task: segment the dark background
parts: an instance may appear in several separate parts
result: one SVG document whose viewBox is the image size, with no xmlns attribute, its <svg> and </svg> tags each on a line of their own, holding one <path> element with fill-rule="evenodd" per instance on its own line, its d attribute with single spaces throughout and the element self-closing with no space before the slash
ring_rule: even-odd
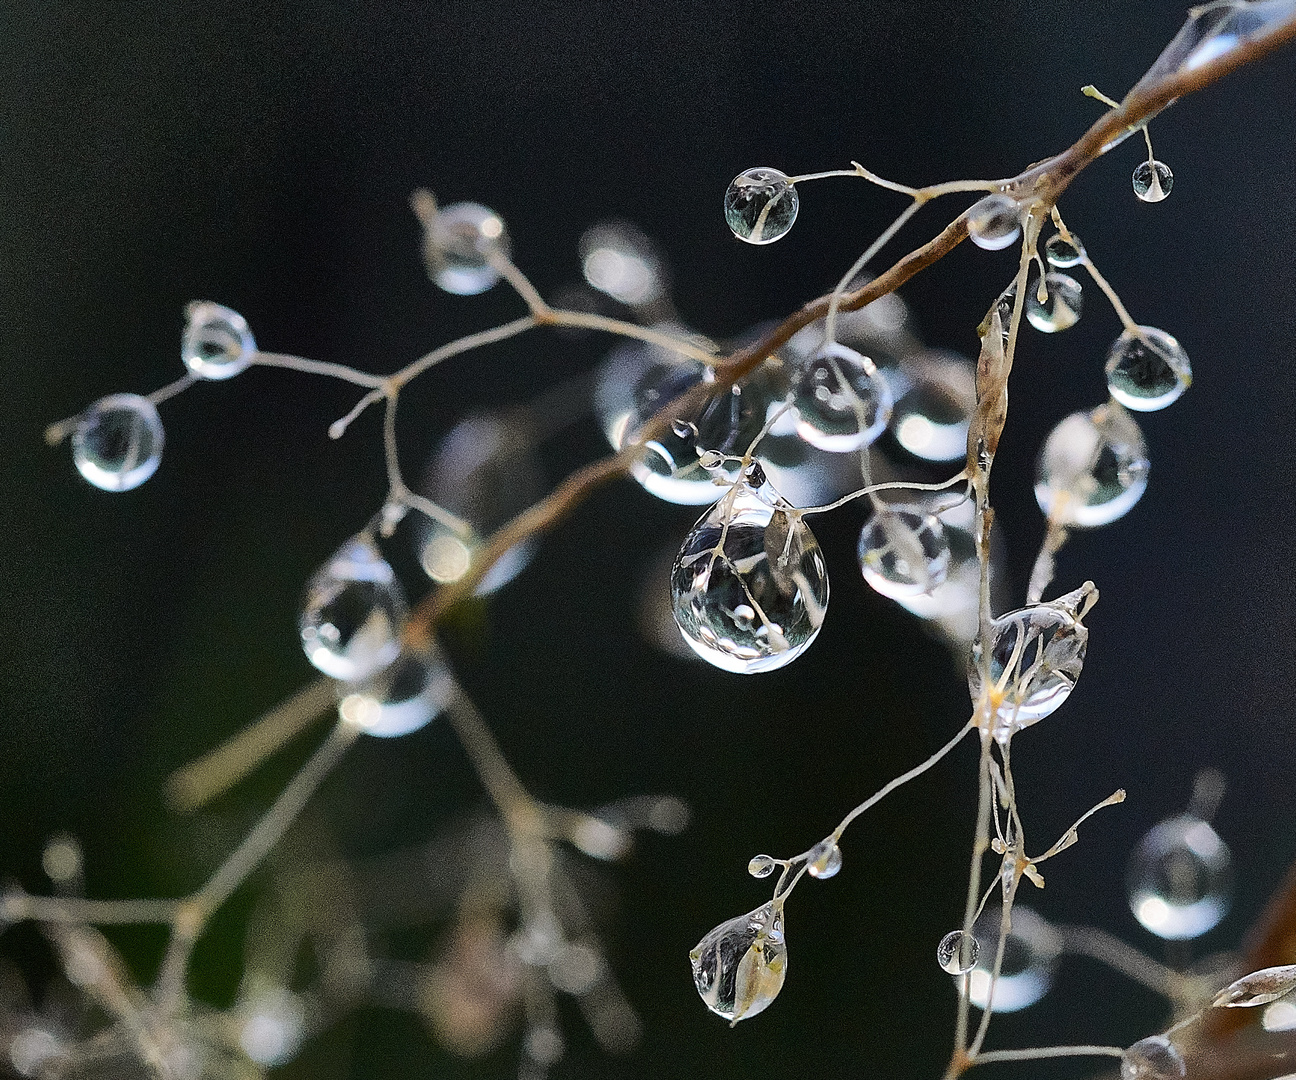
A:
<svg viewBox="0 0 1296 1080">
<path fill-rule="evenodd" d="M 1071 142 L 1097 114 L 1083 82 L 1119 96 L 1151 62 L 1183 18 L 1178 3 L 600 4 L 122 3 L 4 5 L 0 25 L 0 369 L 3 373 L 0 866 L 37 890 L 42 842 L 60 828 L 83 838 L 93 895 L 172 895 L 197 884 L 229 840 L 165 810 L 162 779 L 310 678 L 294 629 L 299 592 L 310 571 L 375 510 L 383 494 L 376 414 L 332 444 L 324 430 L 355 398 L 340 384 L 264 370 L 194 390 L 162 408 L 168 441 L 161 471 L 139 491 L 114 497 L 88 488 L 42 428 L 112 390 L 147 392 L 176 376 L 183 303 L 209 297 L 244 313 L 263 347 L 388 371 L 442 341 L 516 316 L 520 304 L 501 289 L 474 300 L 441 295 L 426 281 L 407 195 L 417 186 L 491 205 L 510 223 L 517 261 L 547 293 L 576 278 L 580 231 L 610 214 L 635 219 L 668 253 L 680 310 L 700 331 L 730 335 L 822 292 L 904 203 L 855 181 L 805 187 L 797 229 L 772 249 L 740 246 L 724 228 L 719 197 L 736 171 L 765 163 L 796 173 L 860 162 L 904 183 L 1009 174 Z M 588 806 L 640 791 L 674 791 L 694 806 L 695 826 L 677 840 L 649 839 L 614 872 L 613 963 L 645 1020 L 646 1040 L 633 1059 L 605 1060 L 571 1022 L 572 1053 L 555 1076 L 932 1076 L 948 1056 L 954 998 L 931 953 L 959 917 L 974 799 L 971 747 L 867 816 L 848 834 L 840 877 L 800 889 L 790 911 L 790 981 L 770 1012 L 730 1032 L 696 1000 L 684 955 L 705 930 L 768 896 L 743 870 L 751 854 L 801 851 L 858 800 L 935 749 L 967 715 L 960 667 L 917 621 L 865 589 L 853 564 L 856 510 L 816 521 L 833 573 L 833 607 L 818 643 L 787 671 L 744 679 L 666 657 L 639 640 L 633 616 L 644 569 L 696 516 L 623 483 L 598 495 L 545 543 L 533 567 L 453 640 L 460 671 L 531 789 L 550 800 Z M 1175 333 L 1193 359 L 1197 382 L 1179 404 L 1145 421 L 1153 465 L 1149 492 L 1124 522 L 1076 540 L 1061 558 L 1059 586 L 1093 578 L 1101 589 L 1085 676 L 1067 707 L 1014 744 L 1027 828 L 1040 848 L 1117 785 L 1130 801 L 1093 822 L 1027 901 L 1054 919 L 1097 923 L 1156 953 L 1124 906 L 1124 858 L 1144 828 L 1184 806 L 1195 769 L 1218 765 L 1231 784 L 1216 824 L 1236 853 L 1240 889 L 1234 911 L 1203 947 L 1234 945 L 1296 852 L 1293 505 L 1296 306 L 1295 51 L 1171 108 L 1153 127 L 1158 153 L 1176 172 L 1173 196 L 1153 207 L 1131 195 L 1135 139 L 1081 176 L 1062 208 L 1137 319 Z M 363 854 L 426 836 L 482 798 L 447 728 L 437 725 L 400 743 L 364 743 L 330 782 L 320 801 L 343 849 Z M 1101 360 L 1118 322 L 1093 289 L 1084 321 L 1062 337 L 1026 339 L 995 487 L 1019 601 L 1042 526 L 1029 489 L 1034 452 L 1060 415 L 1101 400 Z M 444 365 L 401 400 L 408 473 L 467 407 L 520 401 L 596 363 L 606 344 L 539 334 Z M 993 1043 L 1132 1042 L 1163 1022 L 1157 1001 L 1086 961 L 1067 961 L 1047 1003 L 1001 1022 Z M 516 1046 L 469 1065 L 444 1055 L 411 1020 L 369 1011 L 304 1053 L 292 1076 L 509 1076 Z M 928 342 L 973 352 L 973 328 L 1013 269 L 1013 256 L 964 249 L 903 289 Z M 198 991 L 226 1001 L 238 976 L 236 918 L 199 954 Z M 217 807 L 236 825 L 273 797 L 300 746 Z M 582 423 L 547 449 L 554 477 L 604 451 L 595 424 Z M 161 939 L 129 933 L 117 938 L 147 979 Z M 928 210 L 904 236 L 920 242 L 959 208 Z M 38 966 L 35 940 L 11 932 L 10 952 Z"/>
</svg>

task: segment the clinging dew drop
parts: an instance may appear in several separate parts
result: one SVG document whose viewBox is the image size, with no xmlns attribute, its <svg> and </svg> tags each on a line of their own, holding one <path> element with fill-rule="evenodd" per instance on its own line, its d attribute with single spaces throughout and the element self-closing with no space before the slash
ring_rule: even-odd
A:
<svg viewBox="0 0 1296 1080">
<path fill-rule="evenodd" d="M 1057 931 L 1036 912 L 1019 902 L 1012 908 L 1012 926 L 1005 944 L 1004 957 L 999 979 L 993 983 L 993 1006 L 995 1013 L 1020 1011 L 1037 1003 L 1051 988 L 1057 959 L 1061 951 L 1061 942 Z M 969 1000 L 978 1008 L 984 1010 L 990 1000 L 995 948 L 982 951 L 969 974 Z M 974 936 L 990 942 L 998 942 L 1001 911 L 992 908 L 986 910 L 974 924 Z"/>
<path fill-rule="evenodd" d="M 687 536 L 674 565 L 671 578 L 672 610 L 684 639 L 702 658 L 721 669 L 744 674 L 773 670 L 791 662 L 813 642 L 823 622 L 829 595 L 827 568 L 819 545 L 804 521 L 761 497 L 741 481 L 701 518 Z"/>
<path fill-rule="evenodd" d="M 969 236 L 976 245 L 986 250 L 1000 250 L 1009 246 L 1017 240 L 1021 231 L 1021 208 L 1016 200 L 1003 193 L 992 193 L 982 198 L 967 211 L 967 227 Z"/>
<path fill-rule="evenodd" d="M 797 418 L 796 429 L 801 438 L 816 448 L 835 453 L 847 453 L 869 446 L 885 429 L 890 419 L 893 405 L 891 393 L 886 381 L 871 360 L 845 345 L 831 341 L 805 361 L 794 376 L 793 393 Z"/>
<path fill-rule="evenodd" d="M 764 878 L 770 876 L 778 864 L 773 857 L 766 855 L 757 855 L 750 860 L 747 868 L 750 875 L 755 878 Z"/>
<path fill-rule="evenodd" d="M 384 560 L 371 540 L 359 535 L 347 541 L 316 573 L 306 588 L 299 625 L 303 648 L 312 664 L 328 676 L 348 683 L 366 679 L 391 663 L 400 652 L 400 629 L 406 613 L 405 597 L 390 565 Z"/>
<path fill-rule="evenodd" d="M 191 374 L 199 378 L 210 380 L 228 379 L 244 371 L 257 351 L 254 338 L 243 316 L 228 307 L 208 301 L 194 301 L 186 307 L 187 324 L 182 339 L 182 359 Z"/>
<path fill-rule="evenodd" d="M 1081 316 L 1083 308 L 1083 292 L 1080 283 L 1069 275 L 1058 272 L 1049 272 L 1044 279 L 1044 301 L 1039 300 L 1039 281 L 1032 282 L 1028 289 L 1025 304 L 1025 315 L 1030 324 L 1036 329 L 1045 333 L 1055 333 L 1073 327 Z"/>
<path fill-rule="evenodd" d="M 164 432 L 156 407 L 148 399 L 134 394 L 124 393 L 107 396 L 95 402 L 78 418 L 71 437 L 73 459 L 78 472 L 92 485 L 106 491 L 125 491 L 138 487 L 154 474 L 159 464 L 164 442 Z"/>
<path fill-rule="evenodd" d="M 1114 398 L 1125 406 L 1136 411 L 1157 411 L 1175 402 L 1191 384 L 1192 372 L 1189 358 L 1177 339 L 1164 331 L 1151 326 L 1140 326 L 1135 330 L 1127 329 L 1118 337 L 1109 350 L 1105 369 L 1109 391 Z"/>
<path fill-rule="evenodd" d="M 477 295 L 491 288 L 501 277 L 491 262 L 491 257 L 497 253 L 507 258 L 512 248 L 504 221 L 492 210 L 474 202 L 460 202 L 436 209 L 425 223 L 424 255 L 429 274 L 443 291 L 458 295 Z"/>
<path fill-rule="evenodd" d="M 454 691 L 453 679 L 440 655 L 433 651 L 426 652 L 406 650 L 387 666 L 359 682 L 339 686 L 339 715 L 343 721 L 368 735 L 387 738 L 402 736 L 421 729 L 446 708 Z"/>
<path fill-rule="evenodd" d="M 951 557 L 950 546 L 940 519 L 920 506 L 879 504 L 861 532 L 858 544 L 858 556 L 865 581 L 878 592 L 893 599 L 929 593 L 945 580 Z"/>
<path fill-rule="evenodd" d="M 964 975 L 975 967 L 979 956 L 979 943 L 976 937 L 961 930 L 953 930 L 946 934 L 938 944 L 936 952 L 939 966 L 950 975 Z"/>
<path fill-rule="evenodd" d="M 1121 1080 L 1182 1080 L 1187 1074 L 1185 1062 L 1176 1047 L 1163 1035 L 1155 1035 L 1140 1040 L 1125 1050 L 1121 1057 Z"/>
<path fill-rule="evenodd" d="M 1137 197 L 1144 202 L 1154 203 L 1164 200 L 1172 190 L 1174 179 L 1172 171 L 1165 163 L 1156 160 L 1150 161 L 1144 160 L 1136 167 L 1132 175 L 1132 186 Z"/>
<path fill-rule="evenodd" d="M 1185 940 L 1199 937 L 1217 925 L 1230 908 L 1232 889 L 1232 862 L 1229 849 L 1210 824 L 1188 813 L 1160 822 L 1143 837 L 1130 856 L 1126 878 L 1129 905 L 1136 919 L 1149 931 L 1166 940 Z"/>
<path fill-rule="evenodd" d="M 810 851 L 806 866 L 807 872 L 813 877 L 820 879 L 826 879 L 835 876 L 841 869 L 843 860 L 839 845 L 831 839 L 827 839 L 816 844 Z"/>
<path fill-rule="evenodd" d="M 767 1008 L 781 990 L 786 972 L 787 960 L 782 906 L 770 902 L 747 914 L 721 924 L 705 935 L 689 954 L 695 987 L 708 1009 L 732 1023 L 754 1016 Z"/>
<path fill-rule="evenodd" d="M 1124 516 L 1139 501 L 1147 486 L 1150 467 L 1143 435 L 1134 419 L 1116 402 L 1110 402 L 1091 411 L 1072 413 L 1057 424 L 1042 446 L 1036 463 L 1035 498 L 1049 520 L 1061 525 L 1090 528 L 1108 524 Z"/>
<path fill-rule="evenodd" d="M 1085 256 L 1085 250 L 1080 238 L 1073 233 L 1069 233 L 1069 239 L 1057 232 L 1047 240 L 1045 247 L 1045 258 L 1050 267 L 1057 269 L 1068 269 L 1083 263 Z"/>
<path fill-rule="evenodd" d="M 748 243 L 762 245 L 774 242 L 786 235 L 795 222 L 799 208 L 799 194 L 786 174 L 774 168 L 756 167 L 740 173 L 729 185 L 724 198 L 725 218 L 734 236 Z"/>
</svg>

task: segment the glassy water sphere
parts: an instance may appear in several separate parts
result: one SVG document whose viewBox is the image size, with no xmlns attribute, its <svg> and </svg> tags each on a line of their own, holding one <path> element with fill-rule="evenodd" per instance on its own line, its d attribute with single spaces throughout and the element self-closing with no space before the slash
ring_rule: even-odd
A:
<svg viewBox="0 0 1296 1080">
<path fill-rule="evenodd" d="M 590 285 L 621 303 L 634 307 L 648 305 L 664 296 L 666 285 L 663 263 L 653 243 L 636 227 L 628 222 L 612 221 L 593 226 L 582 235 L 577 245 L 584 277 Z"/>
<path fill-rule="evenodd" d="M 1057 269 L 1068 269 L 1083 263 L 1085 252 L 1083 244 L 1076 234 L 1070 233 L 1070 239 L 1065 239 L 1061 233 L 1056 233 L 1047 240 L 1045 247 L 1045 258 L 1050 267 Z"/>
<path fill-rule="evenodd" d="M 729 492 L 699 520 L 686 538 L 671 573 L 672 610 L 684 639 L 704 660 L 724 670 L 747 674 L 782 668 L 803 652 L 817 636 L 825 615 L 829 594 L 826 564 L 818 543 L 803 520 L 773 507 L 743 483 Z"/>
<path fill-rule="evenodd" d="M 299 625 L 303 647 L 309 660 L 324 674 L 347 683 L 364 679 L 390 664 L 400 652 L 400 631 L 406 612 L 404 595 L 391 567 L 367 537 L 357 536 L 346 542 L 316 573 L 307 585 Z"/>
<path fill-rule="evenodd" d="M 1052 522 L 1086 529 L 1104 525 L 1123 517 L 1138 501 L 1146 489 L 1150 467 L 1144 437 L 1134 420 L 1119 404 L 1110 403 L 1088 412 L 1076 412 L 1063 419 L 1048 436 L 1036 462 L 1035 496 L 1039 507 Z"/>
<path fill-rule="evenodd" d="M 1019 902 L 1014 904 L 1011 915 L 1012 925 L 1006 940 L 1000 978 L 994 983 L 993 1006 L 995 1013 L 1020 1011 L 1040 1001 L 1052 986 L 1058 956 L 1061 952 L 1061 942 L 1056 930 L 1032 909 Z M 991 978 L 995 948 L 986 948 L 980 955 L 969 976 L 969 1000 L 979 1009 L 985 1009 L 990 999 Z M 990 907 L 974 924 L 973 934 L 975 938 L 991 942 L 998 942 L 1000 927 L 1000 910 Z"/>
<path fill-rule="evenodd" d="M 473 202 L 459 202 L 440 208 L 426 225 L 424 252 L 430 275 L 438 286 L 445 291 L 457 295 L 476 295 L 488 290 L 499 280 L 500 274 L 490 263 L 490 257 L 495 251 L 508 258 L 511 252 L 511 243 L 503 220 L 492 210 Z"/>
<path fill-rule="evenodd" d="M 1182 1080 L 1187 1075 L 1186 1064 L 1178 1051 L 1164 1035 L 1155 1035 L 1140 1040 L 1125 1050 L 1121 1057 L 1121 1080 Z"/>
<path fill-rule="evenodd" d="M 820 879 L 826 879 L 835 876 L 841 869 L 843 861 L 840 847 L 830 839 L 817 844 L 811 849 L 807 863 L 807 872 L 813 877 Z"/>
<path fill-rule="evenodd" d="M 1147 833 L 1132 852 L 1127 866 L 1126 884 L 1130 907 L 1137 920 L 1149 931 L 1167 940 L 1184 940 L 1198 937 L 1216 926 L 1230 908 L 1232 892 L 1232 862 L 1228 847 L 1208 823 L 1185 813 L 1162 822 Z"/>
<path fill-rule="evenodd" d="M 989 668 L 993 734 L 999 741 L 1006 742 L 1017 732 L 1050 715 L 1069 697 L 1081 673 L 1087 647 L 1088 630 L 1080 620 L 1095 590 L 1090 583 L 1056 600 L 1029 605 L 992 620 Z M 974 643 L 968 674 L 969 688 L 974 705 L 982 699 L 981 642 Z"/>
<path fill-rule="evenodd" d="M 709 1010 L 733 1023 L 758 1014 L 768 1007 L 780 991 L 786 974 L 787 960 L 782 908 L 767 903 L 754 911 L 721 924 L 705 935 L 689 954 L 695 987 Z"/>
<path fill-rule="evenodd" d="M 797 417 L 797 433 L 811 445 L 830 452 L 848 453 L 870 445 L 886 427 L 891 415 L 893 403 L 886 381 L 871 360 L 845 345 L 832 341 L 803 363 L 794 377 L 792 389 Z"/>
<path fill-rule="evenodd" d="M 192 375 L 209 380 L 228 379 L 244 371 L 257 351 L 255 341 L 246 321 L 238 312 L 214 302 L 196 301 L 186 307 L 187 324 L 182 337 L 182 360 Z"/>
<path fill-rule="evenodd" d="M 1136 411 L 1155 411 L 1166 407 L 1178 399 L 1192 382 L 1192 370 L 1187 354 L 1173 336 L 1154 327 L 1141 326 L 1136 330 L 1125 330 L 1109 349 L 1105 370 L 1110 393 L 1120 403 Z"/>
<path fill-rule="evenodd" d="M 1135 169 L 1132 175 L 1132 186 L 1137 197 L 1142 201 L 1152 203 L 1164 200 L 1172 190 L 1174 178 L 1171 169 L 1162 161 L 1143 161 Z"/>
<path fill-rule="evenodd" d="M 1083 307 L 1083 294 L 1081 284 L 1069 275 L 1057 272 L 1050 272 L 1044 278 L 1045 300 L 1041 302 L 1039 298 L 1039 281 L 1034 281 L 1028 288 L 1025 305 L 1026 318 L 1034 328 L 1045 333 L 1054 333 L 1073 327 L 1081 316 Z"/>
<path fill-rule="evenodd" d="M 105 491 L 125 491 L 138 487 L 156 472 L 164 445 L 164 432 L 156 407 L 147 399 L 136 394 L 123 393 L 104 397 L 92 404 L 78 419 L 71 435 L 73 459 L 78 472 L 91 484 Z"/>
<path fill-rule="evenodd" d="M 799 194 L 787 175 L 779 170 L 767 167 L 757 167 L 741 172 L 729 185 L 724 198 L 724 210 L 726 221 L 735 237 L 748 243 L 760 245 L 774 242 L 786 235 L 795 222 L 799 208 Z"/>
<path fill-rule="evenodd" d="M 339 693 L 339 714 L 342 720 L 369 735 L 386 738 L 406 735 L 424 727 L 447 707 L 455 690 L 455 684 L 449 670 L 437 652 L 405 650 L 391 663 L 366 679 L 341 687 Z"/>
<path fill-rule="evenodd" d="M 974 365 L 966 358 L 950 351 L 931 349 L 904 358 L 894 373 L 889 370 L 883 373 L 895 396 L 889 427 L 893 438 L 908 453 L 922 460 L 941 463 L 964 459 L 966 452 L 968 427 L 976 402 Z"/>
<path fill-rule="evenodd" d="M 937 962 L 943 970 L 952 975 L 962 975 L 972 970 L 976 965 L 979 955 L 979 943 L 976 937 L 961 930 L 953 930 L 946 934 L 937 945 Z"/>
<path fill-rule="evenodd" d="M 984 196 L 967 211 L 967 227 L 969 236 L 976 245 L 986 250 L 998 250 L 1008 247 L 1016 241 L 1021 231 L 1021 209 L 1016 200 L 1003 193 L 994 193 Z"/>
<path fill-rule="evenodd" d="M 858 557 L 865 580 L 875 591 L 892 598 L 929 593 L 945 580 L 951 557 L 950 547 L 939 519 L 921 507 L 912 505 L 878 505 L 861 532 L 858 544 Z"/>
</svg>

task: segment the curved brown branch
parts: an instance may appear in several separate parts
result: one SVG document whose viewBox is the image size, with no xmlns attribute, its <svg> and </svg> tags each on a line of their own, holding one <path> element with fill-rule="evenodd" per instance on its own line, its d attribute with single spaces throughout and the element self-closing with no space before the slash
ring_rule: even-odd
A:
<svg viewBox="0 0 1296 1080">
<path fill-rule="evenodd" d="M 668 403 L 642 428 L 636 441 L 614 455 L 585 466 L 568 476 L 552 493 L 498 530 L 477 556 L 465 577 L 436 589 L 410 615 L 405 639 L 414 645 L 427 643 L 437 622 L 458 602 L 470 595 L 492 566 L 519 541 L 548 531 L 600 485 L 625 473 L 646 443 L 664 432 L 673 417 L 691 415 L 707 401 L 751 373 L 763 360 L 787 343 L 797 331 L 828 314 L 829 294 L 805 304 L 756 341 L 715 366 L 715 381 L 700 385 Z M 1136 130 L 1175 99 L 1210 86 L 1228 74 L 1263 57 L 1296 36 L 1295 17 L 1260 40 L 1243 45 L 1191 71 L 1155 76 L 1156 64 L 1119 105 L 1098 119 L 1071 147 L 1004 182 L 1007 191 L 1047 212 L 1078 174 L 1122 136 Z M 839 310 L 854 311 L 895 290 L 916 274 L 944 257 L 968 236 L 965 213 L 946 226 L 936 237 L 905 255 L 883 273 L 859 289 L 842 296 Z"/>
</svg>

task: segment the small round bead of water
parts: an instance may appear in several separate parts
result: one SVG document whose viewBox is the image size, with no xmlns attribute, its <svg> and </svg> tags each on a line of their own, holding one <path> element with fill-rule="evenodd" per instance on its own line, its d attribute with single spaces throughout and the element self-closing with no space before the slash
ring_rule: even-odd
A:
<svg viewBox="0 0 1296 1080">
<path fill-rule="evenodd" d="M 1163 162 L 1156 160 L 1149 161 L 1145 160 L 1136 167 L 1132 175 L 1132 186 L 1137 197 L 1142 201 L 1152 203 L 1164 200 L 1172 190 L 1174 179 L 1171 169 Z"/>
<path fill-rule="evenodd" d="M 999 250 L 1010 246 L 1021 233 L 1021 209 L 1017 201 L 1002 193 L 992 193 L 982 198 L 967 211 L 967 228 L 969 236 L 976 245 L 986 250 Z"/>
<path fill-rule="evenodd" d="M 134 394 L 115 394 L 103 398 L 91 405 L 77 420 L 71 439 L 74 464 L 82 476 L 93 485 L 105 491 L 125 491 L 138 487 L 154 474 L 159 464 L 164 442 L 164 433 L 156 407 L 147 399 Z"/>
<path fill-rule="evenodd" d="M 743 171 L 730 183 L 724 198 L 725 218 L 734 236 L 748 243 L 762 245 L 774 242 L 786 235 L 795 222 L 799 208 L 799 194 L 787 175 L 779 170 L 767 167 L 758 167 Z"/>
</svg>

